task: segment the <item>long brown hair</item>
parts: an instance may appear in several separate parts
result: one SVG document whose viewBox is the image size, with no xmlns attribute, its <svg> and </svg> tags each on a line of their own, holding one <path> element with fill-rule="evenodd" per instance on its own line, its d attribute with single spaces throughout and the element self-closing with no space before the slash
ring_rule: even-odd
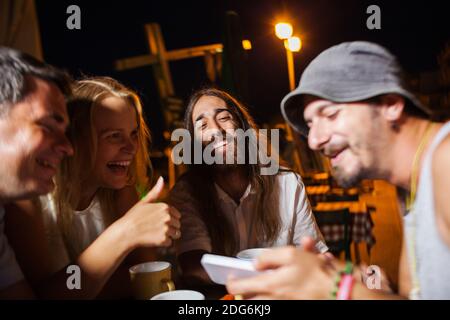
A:
<svg viewBox="0 0 450 320">
<path fill-rule="evenodd" d="M 150 141 L 149 130 L 145 122 L 140 100 L 136 93 L 110 77 L 95 77 L 81 80 L 74 83 L 73 88 L 73 96 L 68 103 L 68 111 L 71 123 L 67 133 L 74 149 L 74 155 L 63 160 L 56 176 L 56 187 L 54 193 L 54 197 L 56 201 L 57 219 L 62 235 L 71 258 L 75 258 L 74 248 L 77 244 L 70 243 L 70 235 L 76 236 L 77 230 L 71 230 L 73 214 L 79 204 L 82 185 L 92 173 L 97 153 L 97 135 L 93 123 L 93 111 L 104 98 L 111 96 L 126 100 L 135 109 L 138 126 L 138 144 L 137 151 L 128 173 L 128 184 L 136 187 L 139 191 L 144 192 L 148 189 L 149 179 L 151 175 L 151 166 L 148 149 Z M 115 190 L 104 188 L 99 188 L 96 193 L 96 197 L 98 198 L 106 224 L 110 223 L 115 220 L 117 213 L 114 206 Z"/>
<path fill-rule="evenodd" d="M 213 251 L 220 254 L 231 255 L 236 254 L 238 247 L 235 230 L 229 224 L 224 214 L 220 209 L 218 196 L 214 184 L 211 166 L 204 164 L 192 164 L 188 167 L 188 171 L 181 179 L 187 179 L 194 202 L 206 225 L 212 242 Z M 281 219 L 277 207 L 277 202 L 273 200 L 275 176 L 261 175 L 260 171 L 263 166 L 258 159 L 257 164 L 245 164 L 246 169 L 252 190 L 257 190 L 255 212 L 247 213 L 255 217 L 252 229 L 256 233 L 258 241 L 271 242 L 275 240 L 281 230 Z M 191 97 L 186 110 L 184 121 L 185 127 L 194 138 L 194 125 L 192 119 L 192 115 L 195 105 L 202 96 L 211 96 L 219 98 L 224 101 L 235 122 L 238 129 L 246 130 L 252 129 L 258 132 L 257 126 L 244 105 L 239 101 L 226 92 L 215 88 L 205 88 L 194 93 Z"/>
</svg>

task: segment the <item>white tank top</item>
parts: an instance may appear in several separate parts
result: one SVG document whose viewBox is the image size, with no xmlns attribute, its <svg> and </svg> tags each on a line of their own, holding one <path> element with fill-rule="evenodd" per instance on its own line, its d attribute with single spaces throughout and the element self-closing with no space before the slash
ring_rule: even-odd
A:
<svg viewBox="0 0 450 320">
<path fill-rule="evenodd" d="M 81 211 L 74 211 L 71 230 L 73 230 L 68 239 L 73 246 L 74 254 L 77 256 L 83 252 L 106 228 L 104 219 L 101 210 L 100 204 L 97 198 L 94 198 L 90 205 L 85 209 Z M 46 231 L 47 238 L 50 250 L 52 259 L 51 263 L 53 272 L 60 270 L 71 262 L 68 251 L 65 245 L 61 234 L 57 224 L 57 213 L 54 198 L 50 195 L 46 195 L 39 198 L 41 204 Z"/>
<path fill-rule="evenodd" d="M 450 299 L 450 248 L 442 239 L 436 225 L 435 211 L 433 194 L 432 167 L 432 156 L 437 147 L 450 133 L 450 122 L 447 122 L 438 132 L 434 138 L 426 154 L 420 176 L 416 199 L 412 212 L 405 217 L 405 233 L 409 250 L 408 254 L 410 270 L 412 276 L 412 280 L 417 279 L 419 286 L 419 290 L 417 298 L 426 299 Z M 414 276 L 413 261 L 414 254 L 416 262 L 416 271 Z M 450 162 L 447 169 L 450 170 Z M 415 248 L 411 251 L 411 245 Z M 446 192 L 450 193 L 447 189 Z"/>
</svg>

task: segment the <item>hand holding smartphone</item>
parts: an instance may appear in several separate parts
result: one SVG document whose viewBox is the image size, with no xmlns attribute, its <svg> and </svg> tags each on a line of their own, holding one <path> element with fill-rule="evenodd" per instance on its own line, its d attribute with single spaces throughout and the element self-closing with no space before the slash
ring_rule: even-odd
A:
<svg viewBox="0 0 450 320">
<path fill-rule="evenodd" d="M 229 277 L 237 278 L 242 278 L 254 276 L 262 273 L 261 271 L 257 271 L 254 267 L 252 261 L 246 261 L 241 259 L 230 257 L 211 254 L 205 254 L 202 256 L 201 263 L 202 265 L 213 282 L 218 284 L 225 285 Z"/>
</svg>

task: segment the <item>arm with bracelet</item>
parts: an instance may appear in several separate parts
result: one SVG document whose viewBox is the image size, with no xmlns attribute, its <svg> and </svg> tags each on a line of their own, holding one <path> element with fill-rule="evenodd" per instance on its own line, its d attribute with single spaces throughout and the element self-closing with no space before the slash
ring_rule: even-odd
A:
<svg viewBox="0 0 450 320">
<path fill-rule="evenodd" d="M 350 262 L 344 263 L 335 259 L 329 259 L 317 254 L 293 247 L 285 247 L 272 250 L 258 257 L 255 267 L 259 271 L 271 269 L 271 271 L 251 278 L 231 280 L 227 283 L 227 288 L 230 294 L 240 294 L 246 299 L 319 299 L 337 299 L 341 300 L 358 299 L 399 299 L 403 297 L 368 289 L 358 276 L 355 277 L 355 270 Z"/>
</svg>

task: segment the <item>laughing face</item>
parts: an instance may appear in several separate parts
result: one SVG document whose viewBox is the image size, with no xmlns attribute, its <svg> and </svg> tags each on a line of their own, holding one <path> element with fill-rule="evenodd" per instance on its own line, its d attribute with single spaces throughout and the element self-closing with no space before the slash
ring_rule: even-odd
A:
<svg viewBox="0 0 450 320">
<path fill-rule="evenodd" d="M 27 81 L 30 91 L 22 101 L 12 106 L 9 113 L 0 117 L 0 152 L 1 156 L 0 173 L 1 178 L 0 185 L 0 194 L 9 200 L 16 200 L 48 193 L 54 188 L 53 178 L 62 159 L 66 156 L 73 154 L 73 149 L 65 134 L 68 124 L 68 118 L 64 96 L 55 85 L 34 77 L 27 77 Z"/>
<path fill-rule="evenodd" d="M 201 139 L 203 147 L 210 146 L 213 150 L 212 154 L 215 155 L 220 153 L 225 162 L 227 152 L 231 152 L 234 153 L 235 140 L 233 134 L 234 131 L 237 127 L 236 122 L 224 101 L 218 97 L 205 95 L 198 100 L 193 109 L 192 116 L 192 120 L 194 125 L 195 135 L 197 139 Z"/>
<path fill-rule="evenodd" d="M 94 127 L 97 134 L 97 154 L 91 179 L 93 179 L 92 183 L 100 187 L 114 189 L 120 189 L 126 186 L 128 181 L 130 166 L 133 162 L 137 151 L 138 139 L 138 132 L 136 112 L 135 109 L 127 100 L 113 96 L 109 96 L 101 100 L 94 109 L 93 118 Z"/>
<path fill-rule="evenodd" d="M 308 137 L 308 143 L 311 149 L 319 151 L 329 158 L 333 169 L 333 175 L 341 186 L 348 187 L 353 185 L 364 179 L 372 179 L 380 171 L 378 166 L 381 162 L 383 149 L 382 144 L 386 123 L 382 121 L 375 106 L 363 102 L 347 103 L 336 103 L 326 100 L 308 97 L 305 104 L 304 115 L 305 120 L 310 129 Z"/>
</svg>

